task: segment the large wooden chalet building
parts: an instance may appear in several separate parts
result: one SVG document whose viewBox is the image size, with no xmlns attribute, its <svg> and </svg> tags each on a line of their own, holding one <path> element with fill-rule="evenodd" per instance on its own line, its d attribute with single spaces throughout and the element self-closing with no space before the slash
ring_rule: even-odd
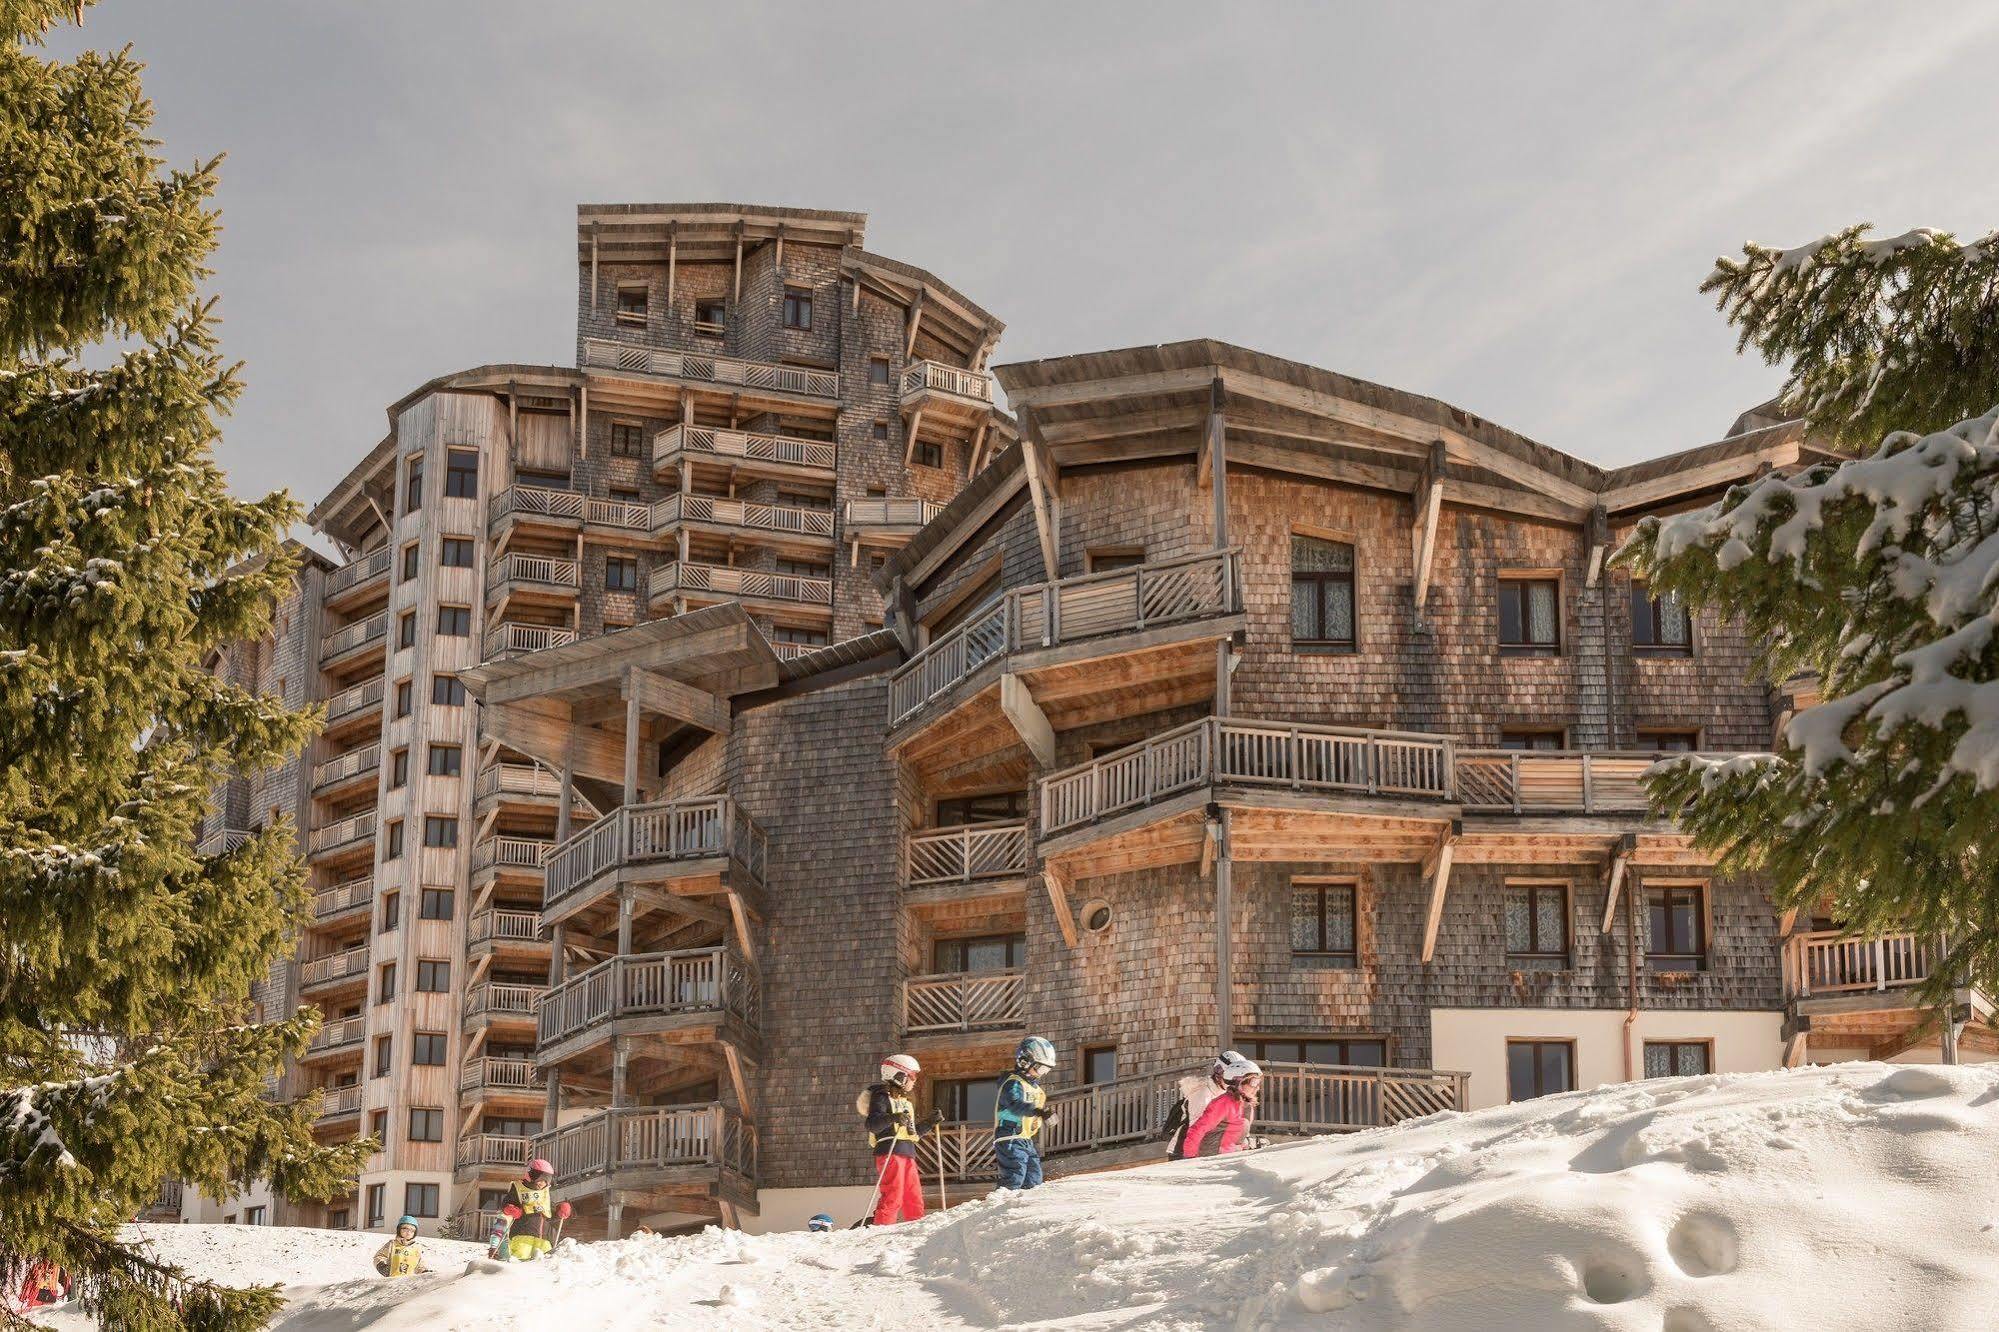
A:
<svg viewBox="0 0 1999 1332">
<path fill-rule="evenodd" d="M 993 1082 L 1030 1031 L 1056 1042 L 1059 1119 L 1045 1146 L 1056 1174 L 1155 1160 L 1177 1079 L 1231 1045 L 1267 1067 L 1263 1133 L 1334 1132 L 1620 1080 L 1858 1058 L 1938 1058 L 1937 1016 L 1909 999 L 1932 962 L 1930 940 L 1843 937 L 1836 921 L 1778 914 L 1759 884 L 1720 875 L 1674 826 L 1648 815 L 1639 775 L 1658 753 L 1763 751 L 1810 683 L 1760 681 L 1738 627 L 1655 598 L 1607 559 L 1640 516 L 1711 502 L 1732 483 L 1818 456 L 1798 425 L 1747 413 L 1723 439 L 1630 467 L 1604 470 L 1433 399 L 1212 341 L 1098 352 L 988 369 L 1002 325 L 935 275 L 864 249 L 864 215 L 730 204 L 581 207 L 576 366 L 488 365 L 436 379 L 389 407 L 390 432 L 311 515 L 344 560 L 311 559 L 271 638 L 226 653 L 215 668 L 328 714 L 312 753 L 217 792 L 210 842 L 284 812 L 299 823 L 318 898 L 296 960 L 265 986 L 265 1006 L 318 1005 L 326 1025 L 288 1082 L 321 1093 L 321 1134 L 384 1141 L 350 1198 L 307 1210 L 261 1200 L 267 1219 L 374 1229 L 405 1211 L 470 1232 L 530 1156 L 550 1157 L 586 1236 L 709 1222 L 783 1229 L 820 1210 L 857 1215 L 872 1178 L 853 1098 L 885 1051 L 914 1052 L 946 1125 L 926 1146 L 925 1175 L 962 1199 L 990 1180 Z M 1986 998 L 1970 993 L 1965 1058 L 1988 1050 Z M 190 1197 L 184 1213 L 214 1220 L 248 1206 Z"/>
</svg>

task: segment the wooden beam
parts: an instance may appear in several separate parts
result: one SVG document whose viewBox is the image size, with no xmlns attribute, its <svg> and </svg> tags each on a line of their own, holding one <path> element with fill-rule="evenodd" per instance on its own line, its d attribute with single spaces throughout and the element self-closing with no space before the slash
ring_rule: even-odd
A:
<svg viewBox="0 0 1999 1332">
<path fill-rule="evenodd" d="M 913 464 L 914 451 L 917 444 L 920 425 L 924 411 L 924 405 L 920 403 L 910 415 L 905 427 L 905 468 Z"/>
<path fill-rule="evenodd" d="M 1213 533 L 1212 544 L 1217 550 L 1229 547 L 1226 481 L 1227 459 L 1226 432 L 1226 392 L 1223 379 L 1218 375 L 1211 382 L 1209 408 L 1202 448 L 1207 465 L 1196 469 L 1213 490 Z"/>
<path fill-rule="evenodd" d="M 1802 1067 L 1806 1061 L 1810 1033 L 1808 1029 L 1795 1032 L 1785 1040 L 1781 1066 L 1787 1069 Z"/>
<path fill-rule="evenodd" d="M 1216 962 L 1217 966 L 1216 1003 L 1219 1048 L 1228 1049 L 1233 1043 L 1232 912 L 1233 908 L 1233 850 L 1229 810 L 1215 811 L 1212 821 L 1217 843 L 1217 855 L 1214 861 Z"/>
<path fill-rule="evenodd" d="M 734 277 L 734 288 L 732 302 L 740 303 L 741 295 L 742 263 L 744 243 L 743 223 L 739 221 L 735 224 Z M 732 315 L 736 312 L 732 310 Z"/>
<path fill-rule="evenodd" d="M 925 290 L 919 286 L 909 309 L 904 358 L 907 359 L 913 356 L 914 347 L 917 340 L 925 299 Z"/>
<path fill-rule="evenodd" d="M 1044 443 L 1039 439 L 1032 407 L 1022 407 L 1019 415 L 1022 450 L 1035 517 L 1046 579 L 1053 581 L 1059 577 L 1059 547 L 1052 501 L 1059 482 Z"/>
<path fill-rule="evenodd" d="M 623 748 L 623 802 L 627 807 L 639 803 L 639 769 L 638 756 L 641 737 L 641 700 L 639 691 L 635 684 L 638 670 L 634 668 L 627 672 L 625 692 L 627 702 Z"/>
<path fill-rule="evenodd" d="M 1604 567 L 1609 539 L 1607 512 L 1605 506 L 1599 505 L 1592 509 L 1586 528 L 1586 540 L 1588 547 L 1588 560 L 1585 586 L 1593 588 L 1597 586 Z"/>
<path fill-rule="evenodd" d="M 618 781 L 622 774 L 622 754 L 616 738 L 594 729 L 574 728 L 565 718 L 534 709 L 522 702 L 503 705 L 485 705 L 481 711 L 481 723 L 488 735 L 513 748 L 550 763 L 560 763 L 565 753 L 572 753 L 576 772 L 598 780 Z"/>
<path fill-rule="evenodd" d="M 1457 842 L 1462 830 L 1462 820 L 1452 820 L 1423 861 L 1421 871 L 1429 886 L 1428 902 L 1420 960 L 1427 964 L 1433 960 Z"/>
<path fill-rule="evenodd" d="M 1193 392 L 1206 389 L 1214 377 L 1214 369 L 1208 365 L 1137 375 L 1123 375 L 1073 383 L 1023 388 L 1009 393 L 1009 398 L 1017 406 L 1048 407 L 1083 402 L 1179 392 Z"/>
<path fill-rule="evenodd" d="M 1068 899 L 1068 890 L 1071 881 L 1066 870 L 1053 863 L 1046 863 L 1043 872 L 1043 880 L 1058 927 L 1067 946 L 1072 949 L 1076 947 L 1077 940 L 1076 926 Z"/>
<path fill-rule="evenodd" d="M 968 479 L 977 473 L 990 430 L 991 420 L 989 415 L 980 423 L 968 453 L 967 474 Z"/>
<path fill-rule="evenodd" d="M 641 707 L 650 712 L 672 718 L 717 735 L 728 735 L 731 729 L 731 713 L 728 699 L 666 676 L 639 668 L 633 668 L 628 675 L 622 690 L 629 701 L 635 694 Z"/>
<path fill-rule="evenodd" d="M 668 278 L 666 296 L 669 314 L 672 310 L 675 297 L 677 272 L 677 242 L 678 222 L 669 225 L 668 240 Z"/>
<path fill-rule="evenodd" d="M 1056 766 L 1056 753 L 1053 729 L 1045 714 L 1033 698 L 1026 684 L 1016 675 L 1010 672 L 1002 675 L 1000 683 L 1000 702 L 1002 711 L 1042 768 L 1051 769 Z"/>
<path fill-rule="evenodd" d="M 1413 607 L 1418 622 L 1424 618 L 1437 539 L 1444 482 L 1445 444 L 1440 440 L 1433 443 L 1415 499 L 1415 514 L 1412 535 L 1415 573 Z"/>
<path fill-rule="evenodd" d="M 593 221 L 590 228 L 591 244 L 590 276 L 591 280 L 591 309 L 594 314 L 598 310 L 599 264 L 599 235 L 600 223 Z"/>
<path fill-rule="evenodd" d="M 748 1118 L 755 1118 L 755 1113 L 750 1081 L 743 1066 L 740 1053 L 731 1041 L 721 1041 L 725 1064 L 742 1113 Z"/>
<path fill-rule="evenodd" d="M 1215 820 L 1204 821 L 1204 832 L 1202 840 L 1199 866 L 1201 877 L 1206 877 L 1212 872 L 1217 854 L 1218 824 Z"/>
<path fill-rule="evenodd" d="M 1606 904 L 1599 932 L 1607 935 L 1612 928 L 1621 890 L 1633 855 L 1636 849 L 1636 835 L 1626 834 L 1612 855 L 1609 867 Z"/>
</svg>

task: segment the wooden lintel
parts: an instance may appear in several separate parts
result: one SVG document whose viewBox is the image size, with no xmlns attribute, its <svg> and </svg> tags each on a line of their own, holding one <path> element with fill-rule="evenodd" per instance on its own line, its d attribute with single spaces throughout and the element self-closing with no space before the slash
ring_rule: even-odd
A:
<svg viewBox="0 0 1999 1332">
<path fill-rule="evenodd" d="M 1043 880 L 1058 927 L 1067 946 L 1072 949 L 1076 947 L 1077 940 L 1076 926 L 1068 899 L 1069 878 L 1065 870 L 1057 865 L 1050 863 L 1044 865 Z"/>
<path fill-rule="evenodd" d="M 1446 448 L 1441 440 L 1432 444 L 1415 499 L 1415 511 L 1412 538 L 1415 574 L 1413 604 L 1414 613 L 1419 621 L 1423 618 L 1430 584 L 1439 523 L 1444 484 L 1443 470 Z"/>
<path fill-rule="evenodd" d="M 1631 861 L 1636 849 L 1636 835 L 1626 835 L 1613 853 L 1610 861 L 1605 908 L 1600 927 L 1600 933 L 1608 934 L 1612 928 L 1621 890 Z"/>
<path fill-rule="evenodd" d="M 1025 683 L 1018 676 L 1010 672 L 1002 675 L 1000 682 L 1000 703 L 1002 711 L 1040 765 L 1046 770 L 1056 767 L 1056 750 L 1052 726 Z"/>
<path fill-rule="evenodd" d="M 1429 963 L 1433 958 L 1457 842 L 1462 830 L 1462 820 L 1452 820 L 1422 862 L 1422 875 L 1428 883 L 1428 901 L 1421 955 L 1421 962 Z"/>
<path fill-rule="evenodd" d="M 621 692 L 629 699 L 636 694 L 641 707 L 649 712 L 672 718 L 717 735 L 728 735 L 731 728 L 731 714 L 728 699 L 658 673 L 634 667 L 628 674 Z"/>
</svg>

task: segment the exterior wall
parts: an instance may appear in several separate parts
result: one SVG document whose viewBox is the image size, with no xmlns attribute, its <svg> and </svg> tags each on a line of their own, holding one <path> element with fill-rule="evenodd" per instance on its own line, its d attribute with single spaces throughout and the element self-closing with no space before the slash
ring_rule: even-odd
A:
<svg viewBox="0 0 1999 1332">
<path fill-rule="evenodd" d="M 743 1229 L 749 1234 L 764 1234 L 807 1230 L 810 1217 L 823 1212 L 834 1218 L 836 1230 L 844 1230 L 865 1212 L 874 1194 L 872 1186 L 852 1185 L 830 1185 L 822 1187 L 788 1189 L 761 1189 L 758 1194 L 758 1213 L 743 1219 Z"/>
<path fill-rule="evenodd" d="M 279 1213 L 284 1205 L 265 1182 L 259 1181 L 242 1191 L 219 1201 L 191 1188 L 183 1191 L 180 1220 L 185 1223 L 214 1224 L 249 1224 L 250 1209 L 260 1207 L 264 1208 L 260 1225 L 280 1224 Z"/>
<path fill-rule="evenodd" d="M 1623 1012 L 1555 1008 L 1523 1008 L 1507 1010 L 1438 1008 L 1430 1016 L 1437 1067 L 1469 1072 L 1469 1105 L 1473 1110 L 1507 1103 L 1506 1043 L 1510 1039 L 1572 1040 L 1578 1090 L 1624 1081 L 1625 1037 Z M 1630 1035 L 1633 1065 L 1640 1068 L 1644 1041 L 1711 1041 L 1711 1068 L 1717 1074 L 1763 1071 L 1782 1066 L 1781 1011 L 1714 1011 L 1693 1009 L 1667 1012 L 1640 1011 Z"/>
</svg>

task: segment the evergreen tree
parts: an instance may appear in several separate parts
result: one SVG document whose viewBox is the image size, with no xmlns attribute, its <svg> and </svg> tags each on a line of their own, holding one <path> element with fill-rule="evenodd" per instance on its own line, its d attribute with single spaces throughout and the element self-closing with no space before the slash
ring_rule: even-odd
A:
<svg viewBox="0 0 1999 1332">
<path fill-rule="evenodd" d="M 0 1265 L 12 1285 L 23 1263 L 45 1257 L 65 1266 L 106 1326 L 137 1330 L 260 1327 L 277 1302 L 271 1290 L 230 1291 L 191 1281 L 120 1240 L 118 1229 L 174 1177 L 216 1193 L 261 1176 L 292 1197 L 330 1196 L 359 1170 L 366 1143 L 323 1150 L 310 1135 L 314 1106 L 268 1099 L 286 1055 L 302 1051 L 317 1021 L 310 1010 L 267 1025 L 251 1022 L 250 988 L 286 948 L 307 905 L 292 829 L 277 823 L 232 852 L 202 856 L 195 846 L 208 792 L 231 771 L 251 771 L 301 749 L 315 722 L 204 672 L 204 656 L 231 641 L 261 635 L 294 570 L 281 539 L 296 510 L 285 496 L 236 501 L 211 457 L 216 425 L 240 386 L 217 349 L 212 304 L 198 292 L 216 232 L 214 162 L 171 171 L 154 155 L 139 67 L 126 52 L 51 62 L 38 49 L 46 31 L 81 12 L 64 0 L 0 0 L 0 941 Z"/>
<path fill-rule="evenodd" d="M 1721 259 L 1706 284 L 1746 345 L 1789 367 L 1781 405 L 1861 456 L 1736 486 L 1717 504 L 1695 513 L 1644 520 L 1619 557 L 1659 588 L 1743 621 L 1771 680 L 1815 674 L 1821 701 L 1789 719 L 1773 759 L 1674 760 L 1656 769 L 1649 791 L 1728 866 L 1767 872 L 1779 905 L 1811 912 L 1822 899 L 1859 932 L 1908 929 L 1950 940 L 1930 990 L 1939 999 L 1953 979 L 1999 989 L 1999 686 L 1999 407 L 1999 233 L 1967 246 L 1932 230 L 1871 242 L 1863 225 L 1788 252 L 1747 245 L 1741 260 Z"/>
</svg>

